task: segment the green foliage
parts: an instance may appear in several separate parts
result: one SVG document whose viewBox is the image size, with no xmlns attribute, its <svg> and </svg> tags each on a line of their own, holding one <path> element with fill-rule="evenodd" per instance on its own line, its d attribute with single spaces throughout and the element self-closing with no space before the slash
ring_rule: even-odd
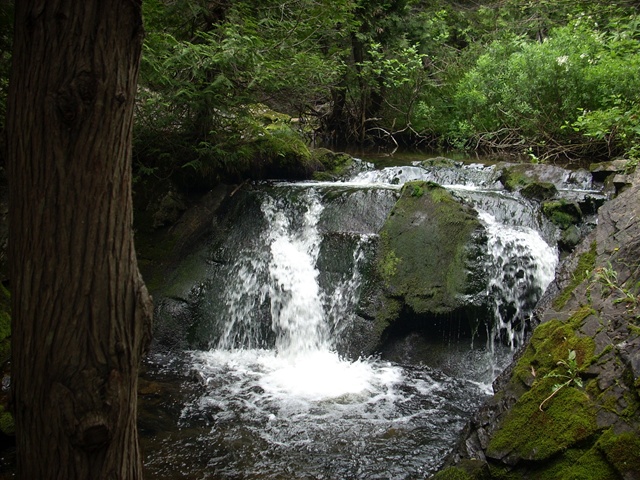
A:
<svg viewBox="0 0 640 480">
<path fill-rule="evenodd" d="M 595 268 L 592 273 L 593 282 L 599 284 L 601 288 L 601 294 L 603 297 L 616 296 L 612 303 L 624 303 L 627 308 L 627 313 L 634 315 L 637 319 L 640 314 L 637 307 L 640 305 L 640 296 L 638 293 L 638 284 L 633 288 L 629 288 L 625 283 L 621 284 L 618 280 L 618 273 L 609 262 L 607 266 Z"/>
<path fill-rule="evenodd" d="M 228 2 L 146 0 L 143 4 L 146 29 L 136 115 L 135 146 L 137 178 L 170 176 L 184 165 L 212 178 L 223 178 L 231 171 L 240 177 L 255 160 L 257 147 L 247 146 L 242 133 L 252 121 L 251 105 L 262 104 L 300 120 L 295 125 L 306 139 L 340 139 L 353 143 L 417 144 L 421 146 L 518 151 L 537 161 L 558 157 L 625 155 L 636 163 L 640 158 L 640 109 L 637 94 L 640 88 L 640 16 L 632 3 L 487 0 L 471 5 L 467 2 L 399 0 L 299 0 L 282 3 L 275 0 Z M 4 119 L 10 60 L 13 1 L 0 3 L 0 119 Z"/>
<path fill-rule="evenodd" d="M 584 23 L 575 22 L 565 27 L 557 28 L 549 39 L 543 43 L 529 41 L 521 36 L 494 42 L 487 52 L 479 57 L 475 67 L 469 71 L 460 84 L 456 98 L 458 107 L 470 121 L 476 132 L 492 134 L 481 139 L 488 144 L 499 142 L 510 145 L 525 141 L 527 145 L 543 146 L 548 138 L 561 138 L 567 133 L 563 129 L 564 122 L 574 120 L 578 110 L 600 108 L 599 100 L 604 89 L 620 88 L 622 81 L 628 82 L 629 70 L 622 68 L 611 70 L 605 79 L 598 73 L 603 71 L 601 65 L 610 63 L 602 44 L 602 36 Z"/>
<path fill-rule="evenodd" d="M 582 379 L 580 377 L 580 368 L 578 367 L 575 350 L 569 350 L 567 360 L 562 360 L 558 361 L 558 366 L 565 368 L 562 373 L 555 371 L 550 372 L 545 375 L 545 378 L 553 378 L 558 379 L 563 383 L 557 383 L 553 385 L 551 394 L 543 400 L 539 406 L 540 411 L 543 411 L 543 406 L 563 388 L 574 385 L 582 389 L 583 385 Z"/>
<path fill-rule="evenodd" d="M 601 27 L 592 16 L 583 13 L 574 16 L 567 24 L 535 29 L 537 34 L 549 30 L 543 41 L 530 37 L 531 29 L 518 29 L 511 25 L 479 52 L 474 62 L 456 81 L 455 91 L 451 94 L 454 107 L 446 111 L 438 109 L 438 102 L 422 100 L 418 110 L 423 117 L 433 117 L 422 122 L 425 127 L 438 123 L 440 133 L 449 137 L 449 143 L 475 148 L 516 149 L 542 159 L 562 153 L 600 152 L 604 144 L 609 154 L 630 148 L 637 138 L 638 118 L 635 92 L 640 88 L 640 79 L 635 73 L 640 65 L 637 37 L 637 16 L 630 16 L 626 22 L 611 20 L 606 27 Z M 482 7 L 478 10 L 478 20 L 488 22 L 489 9 Z M 497 25 L 508 25 L 494 13 L 491 20 Z"/>
<path fill-rule="evenodd" d="M 296 132 L 289 120 L 292 114 L 300 114 L 316 102 L 323 101 L 340 73 L 340 49 L 334 46 L 346 32 L 336 28 L 337 23 L 347 20 L 349 2 L 316 2 L 304 0 L 282 4 L 275 2 L 240 2 L 214 7 L 192 0 L 186 3 L 156 1 L 144 2 L 147 30 L 142 59 L 134 148 L 140 173 L 151 172 L 164 177 L 185 168 L 211 180 L 242 178 L 257 165 L 281 162 L 291 163 L 291 156 L 298 155 L 303 164 L 309 160 L 309 152 L 301 135 Z M 264 100 L 288 114 L 281 118 L 256 110 L 256 105 L 262 105 Z"/>
<path fill-rule="evenodd" d="M 296 119 L 295 128 L 307 140 L 320 138 L 355 143 L 383 143 L 397 147 L 403 142 L 425 146 L 517 151 L 538 162 L 558 157 L 626 155 L 636 163 L 640 157 L 639 106 L 636 92 L 640 90 L 640 18 L 634 8 L 598 2 L 525 2 L 510 0 L 480 2 L 473 8 L 443 0 L 425 3 L 412 0 L 322 0 L 218 2 L 150 0 L 144 3 L 147 34 L 142 62 L 135 140 L 138 176 L 167 176 L 184 166 L 210 177 L 241 176 L 256 163 L 261 147 L 245 136 L 247 130 L 262 134 L 255 125 L 250 106 L 262 104 Z"/>
</svg>

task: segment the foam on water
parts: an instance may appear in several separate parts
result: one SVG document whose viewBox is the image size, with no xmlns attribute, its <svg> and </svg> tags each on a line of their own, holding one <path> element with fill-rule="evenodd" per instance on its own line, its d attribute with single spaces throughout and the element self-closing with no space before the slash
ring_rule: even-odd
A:
<svg viewBox="0 0 640 480">
<path fill-rule="evenodd" d="M 426 478 L 438 468 L 472 412 L 491 391 L 491 379 L 481 373 L 498 342 L 490 348 L 466 348 L 454 354 L 464 367 L 451 372 L 423 365 L 401 365 L 374 358 L 348 360 L 335 353 L 342 330 L 355 313 L 366 249 L 375 236 L 359 228 L 339 230 L 340 239 L 348 238 L 354 252 L 341 257 L 340 272 L 330 271 L 331 281 L 321 282 L 318 265 L 323 244 L 322 216 L 327 210 L 345 208 L 338 202 L 327 208 L 321 192 L 330 189 L 371 188 L 376 192 L 399 189 L 405 181 L 429 178 L 422 167 L 404 167 L 360 174 L 349 182 L 282 185 L 281 193 L 262 192 L 260 212 L 265 222 L 248 248 L 232 264 L 222 292 L 221 310 L 214 312 L 219 330 L 211 351 L 190 351 L 185 362 L 192 377 L 199 379 L 190 400 L 181 405 L 180 431 L 199 431 L 199 435 L 175 435 L 148 460 L 147 467 L 165 479 L 175 463 L 182 465 L 181 478 L 291 478 Z M 511 320 L 530 308 L 526 303 L 537 299 L 553 276 L 558 255 L 534 229 L 507 226 L 488 213 L 479 213 L 488 236 L 487 268 L 492 272 L 491 295 L 496 301 L 497 333 L 519 342 Z M 492 188 L 489 180 L 483 185 L 473 181 L 457 188 L 463 193 Z M 380 203 L 374 195 L 369 203 Z"/>
<path fill-rule="evenodd" d="M 348 398 L 353 402 L 366 402 L 377 396 L 383 395 L 391 399 L 394 395 L 394 389 L 403 379 L 402 369 L 385 362 L 369 360 L 348 361 L 340 358 L 335 352 L 319 350 L 292 357 L 280 355 L 273 350 L 241 350 L 233 351 L 213 350 L 206 352 L 193 352 L 193 368 L 206 384 L 219 383 L 218 387 L 238 393 L 258 392 L 260 399 L 254 398 L 257 403 L 268 401 L 280 403 L 343 401 Z M 220 375 L 230 373 L 232 379 L 221 379 Z"/>
</svg>

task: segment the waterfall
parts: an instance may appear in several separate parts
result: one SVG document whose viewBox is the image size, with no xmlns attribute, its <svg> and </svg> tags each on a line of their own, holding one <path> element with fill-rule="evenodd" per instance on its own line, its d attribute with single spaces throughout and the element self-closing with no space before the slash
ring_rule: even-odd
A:
<svg viewBox="0 0 640 480">
<path fill-rule="evenodd" d="M 496 221 L 495 216 L 482 211 L 478 213 L 487 231 L 488 236 L 486 268 L 489 273 L 489 283 L 487 292 L 493 314 L 493 323 L 488 337 L 491 351 L 495 351 L 497 342 L 506 344 L 513 350 L 524 342 L 526 323 L 540 297 L 554 277 L 558 258 L 556 249 L 549 246 L 536 230 L 526 227 L 509 227 Z"/>
<path fill-rule="evenodd" d="M 272 327 L 276 334 L 276 348 L 281 356 L 303 356 L 311 352 L 328 349 L 330 344 L 321 298 L 316 265 L 321 239 L 318 230 L 318 223 L 323 207 L 315 190 L 307 190 L 304 197 L 306 209 L 300 226 L 296 229 L 292 222 L 271 198 L 264 202 L 262 209 L 269 227 L 265 239 L 270 248 L 270 260 L 268 265 L 269 277 L 268 285 L 271 308 Z"/>
<path fill-rule="evenodd" d="M 523 341 L 523 330 L 536 302 L 554 276 L 558 256 L 554 243 L 555 229 L 539 215 L 539 205 L 500 188 L 493 168 L 478 165 L 431 172 L 415 165 L 362 173 L 345 182 L 269 183 L 243 193 L 246 204 L 229 210 L 232 221 L 220 221 L 226 238 L 213 244 L 207 258 L 210 277 L 194 281 L 191 309 L 198 332 L 212 348 L 186 351 L 184 361 L 155 368 L 160 379 L 171 369 L 180 382 L 181 401 L 167 398 L 168 411 L 181 410 L 176 432 L 168 433 L 149 450 L 146 468 L 158 478 L 354 478 L 426 478 L 439 468 L 471 415 L 491 391 L 491 382 L 505 361 Z M 477 345 L 470 339 L 431 339 L 420 348 L 430 349 L 431 358 L 448 357 L 442 364 L 394 362 L 378 358 L 345 359 L 337 351 L 344 337 L 370 320 L 356 317 L 364 270 L 370 267 L 376 236 L 397 199 L 402 183 L 411 180 L 436 180 L 477 210 L 486 233 L 487 247 L 480 261 L 489 278 L 486 294 L 491 315 L 487 345 Z"/>
<path fill-rule="evenodd" d="M 218 349 L 227 350 L 266 347 L 268 343 L 264 336 L 260 320 L 261 308 L 265 303 L 269 303 L 270 327 L 276 338 L 276 348 L 282 356 L 297 355 L 328 348 L 330 342 L 322 305 L 316 265 L 321 241 L 317 226 L 323 206 L 316 191 L 306 190 L 303 200 L 304 211 L 298 219 L 299 212 L 287 211 L 285 199 L 278 200 L 266 195 L 261 207 L 267 228 L 260 231 L 255 243 L 264 247 L 241 252 L 231 272 L 223 294 L 225 309 L 220 316 L 223 331 L 216 345 Z"/>
<path fill-rule="evenodd" d="M 371 234 L 357 233 L 351 257 L 351 265 L 344 274 L 323 288 L 320 284 L 318 262 L 322 239 L 318 225 L 325 207 L 318 189 L 307 188 L 292 195 L 283 195 L 264 193 L 261 202 L 264 227 L 258 230 L 253 248 L 242 251 L 232 268 L 223 292 L 223 310 L 217 315 L 221 333 L 212 351 L 194 353 L 195 368 L 209 376 L 214 372 L 238 367 L 254 376 L 261 390 L 277 396 L 284 395 L 315 400 L 362 394 L 371 395 L 390 391 L 401 378 L 400 370 L 384 362 L 343 360 L 335 351 L 335 339 L 346 325 L 354 308 L 361 279 L 360 267 L 365 258 L 365 247 L 372 238 Z"/>
</svg>

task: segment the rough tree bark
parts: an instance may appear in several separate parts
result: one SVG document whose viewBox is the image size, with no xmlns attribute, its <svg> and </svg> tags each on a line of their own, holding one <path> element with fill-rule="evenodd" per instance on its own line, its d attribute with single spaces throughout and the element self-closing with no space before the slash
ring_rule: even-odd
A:
<svg viewBox="0 0 640 480">
<path fill-rule="evenodd" d="M 16 3 L 15 39 L 7 121 L 7 169 L 10 192 L 9 247 L 13 313 L 12 336 L 12 390 L 16 424 L 18 478 L 25 479 L 141 479 L 142 465 L 136 428 L 138 366 L 149 337 L 152 303 L 138 271 L 132 235 L 131 160 L 132 120 L 142 38 L 141 0 L 22 0 Z"/>
</svg>

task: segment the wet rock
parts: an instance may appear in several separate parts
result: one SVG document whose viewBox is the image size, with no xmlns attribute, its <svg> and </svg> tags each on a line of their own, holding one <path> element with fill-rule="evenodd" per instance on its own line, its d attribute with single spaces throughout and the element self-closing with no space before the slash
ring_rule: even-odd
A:
<svg viewBox="0 0 640 480">
<path fill-rule="evenodd" d="M 486 281 L 477 257 L 482 249 L 478 247 L 486 241 L 484 230 L 474 210 L 458 201 L 443 187 L 431 182 L 409 182 L 404 185 L 401 196 L 391 212 L 380 233 L 380 242 L 375 271 L 378 280 L 373 287 L 374 293 L 368 296 L 369 301 L 368 310 L 375 319 L 376 329 L 379 335 L 402 318 L 410 320 L 414 327 L 425 328 L 429 319 L 437 323 L 442 319 L 452 318 L 459 310 L 476 307 L 468 299 L 485 291 Z"/>
<path fill-rule="evenodd" d="M 532 183 L 551 183 L 558 189 L 568 185 L 572 185 L 579 188 L 587 189 L 591 186 L 592 176 L 585 170 L 569 171 L 563 168 L 552 165 L 540 164 L 502 164 L 500 180 L 508 191 L 518 191 Z"/>
<path fill-rule="evenodd" d="M 337 153 L 325 148 L 319 148 L 311 151 L 311 158 L 318 167 L 313 176 L 314 180 L 327 181 L 335 181 L 350 175 L 354 167 L 354 160 L 350 155 L 343 153 Z"/>
<path fill-rule="evenodd" d="M 618 193 L 631 186 L 632 182 L 632 177 L 629 175 L 617 174 L 613 176 L 612 181 L 617 193 Z"/>
<path fill-rule="evenodd" d="M 449 168 L 456 167 L 461 167 L 462 165 L 461 163 L 445 157 L 440 156 L 425 160 L 419 163 L 421 166 L 426 168 L 435 167 L 445 167 Z"/>
<path fill-rule="evenodd" d="M 530 183 L 521 189 L 520 192 L 525 198 L 533 199 L 538 201 L 547 200 L 553 198 L 558 192 L 556 187 L 553 183 L 547 182 L 534 182 L 536 181 Z"/>
<path fill-rule="evenodd" d="M 460 469 L 464 459 L 484 459 L 490 474 L 467 473 L 470 479 L 500 478 L 494 472 L 524 479 L 545 478 L 637 478 L 640 470 L 640 304 L 633 288 L 640 279 L 640 267 L 636 264 L 640 254 L 640 185 L 636 184 L 600 209 L 597 229 L 579 245 L 564 264 L 570 266 L 568 274 L 558 273 L 553 298 L 546 296 L 536 314 L 541 322 L 502 380 L 494 383 L 496 393 L 476 415 L 448 464 Z M 570 352 L 575 352 L 575 361 L 571 362 Z"/>
<path fill-rule="evenodd" d="M 628 165 L 629 161 L 625 159 L 617 159 L 609 161 L 596 163 L 589 165 L 589 169 L 595 181 L 604 182 L 606 178 L 614 174 L 620 173 L 624 172 Z"/>
<path fill-rule="evenodd" d="M 561 236 L 559 240 L 559 246 L 562 250 L 566 251 L 570 251 L 574 247 L 582 240 L 583 236 L 581 230 L 575 225 L 571 225 L 561 232 Z"/>
<path fill-rule="evenodd" d="M 582 212 L 578 204 L 574 202 L 568 202 L 565 200 L 556 200 L 544 202 L 542 207 L 544 215 L 552 221 L 556 225 L 564 229 L 581 222 L 582 218 Z"/>
</svg>

